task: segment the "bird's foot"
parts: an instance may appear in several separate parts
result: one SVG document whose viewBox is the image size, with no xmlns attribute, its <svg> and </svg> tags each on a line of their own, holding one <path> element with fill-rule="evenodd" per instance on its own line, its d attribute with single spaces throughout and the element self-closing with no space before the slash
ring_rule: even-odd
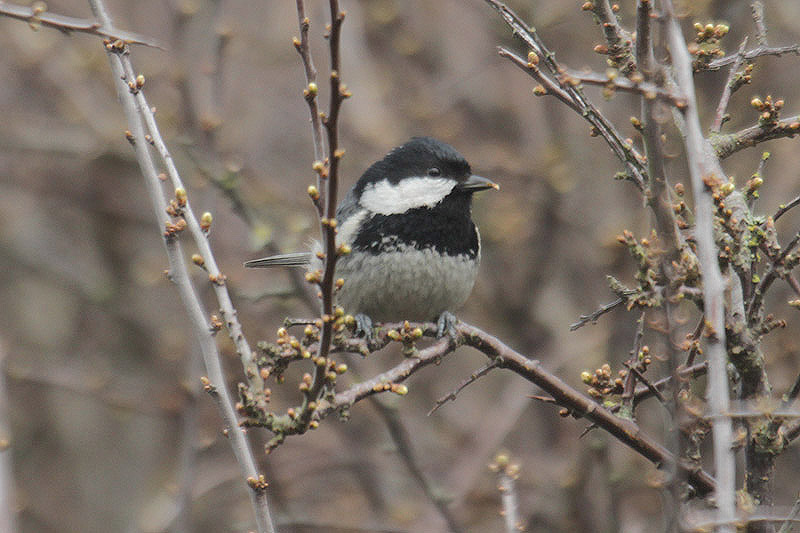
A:
<svg viewBox="0 0 800 533">
<path fill-rule="evenodd" d="M 455 327 L 458 322 L 457 316 L 448 311 L 443 311 L 440 315 L 437 321 L 437 331 L 436 338 L 442 338 L 446 333 L 451 339 L 455 339 L 457 335 L 456 327 Z"/>
<path fill-rule="evenodd" d="M 370 317 L 363 313 L 359 313 L 354 316 L 355 322 L 355 335 L 358 337 L 362 337 L 369 343 L 376 341 L 375 337 L 373 323 Z"/>
</svg>

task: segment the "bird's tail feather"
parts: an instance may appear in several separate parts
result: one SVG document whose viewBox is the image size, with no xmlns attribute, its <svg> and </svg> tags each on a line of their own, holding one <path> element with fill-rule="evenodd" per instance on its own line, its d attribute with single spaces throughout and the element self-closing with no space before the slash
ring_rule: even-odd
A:
<svg viewBox="0 0 800 533">
<path fill-rule="evenodd" d="M 255 268 L 262 268 L 276 266 L 305 266 L 310 263 L 312 255 L 308 252 L 297 252 L 295 253 L 291 253 L 272 256 L 248 261 L 244 263 L 244 267 Z"/>
</svg>

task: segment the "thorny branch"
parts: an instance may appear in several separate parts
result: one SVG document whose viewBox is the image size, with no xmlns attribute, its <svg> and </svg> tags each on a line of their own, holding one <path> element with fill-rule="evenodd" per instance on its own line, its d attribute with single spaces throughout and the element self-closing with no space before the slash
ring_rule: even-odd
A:
<svg viewBox="0 0 800 533">
<path fill-rule="evenodd" d="M 482 352 L 493 361 L 497 361 L 497 367 L 509 370 L 537 385 L 550 395 L 558 405 L 565 408 L 576 418 L 584 418 L 609 432 L 616 438 L 660 467 L 675 466 L 676 460 L 663 446 L 643 432 L 634 422 L 618 417 L 543 368 L 538 361 L 532 360 L 515 351 L 496 338 L 473 326 L 460 322 L 456 327 L 456 336 L 452 339 L 440 339 L 429 346 L 418 350 L 393 368 L 335 394 L 332 398 L 322 400 L 315 413 L 321 419 L 331 414 L 349 410 L 355 403 L 375 394 L 397 389 L 397 385 L 422 368 L 438 362 L 461 346 L 470 346 Z M 391 340 L 393 328 L 418 328 L 427 337 L 435 336 L 436 324 L 388 324 L 377 334 L 378 340 L 370 349 L 378 349 Z M 706 494 L 714 490 L 715 482 L 707 473 L 679 463 L 677 467 L 684 470 L 690 482 L 699 494 Z"/>
<path fill-rule="evenodd" d="M 227 428 L 225 433 L 230 438 L 234 453 L 246 478 L 259 532 L 274 532 L 266 495 L 266 480 L 257 470 L 252 452 L 244 432 L 239 428 L 235 411 L 227 387 L 214 337 L 218 326 L 209 327 L 207 316 L 192 285 L 177 236 L 188 226 L 203 254 L 202 259 L 210 273 L 212 285 L 221 288 L 224 294 L 219 304 L 236 347 L 244 346 L 249 350 L 224 287 L 224 277 L 217 269 L 202 227 L 189 208 L 187 194 L 177 180 L 174 204 L 167 202 L 148 145 L 154 142 L 174 179 L 180 179 L 158 131 L 154 118 L 142 92 L 145 78 L 135 75 L 127 48 L 107 41 L 106 47 L 118 94 L 123 106 L 130 128 L 127 136 L 135 150 L 138 162 L 146 180 L 147 187 L 159 225 L 164 224 L 167 212 L 179 220 L 174 223 L 167 221 L 164 241 L 170 265 L 170 276 L 177 286 L 199 341 L 209 377 L 204 380 L 204 388 L 216 399 Z M 107 26 L 111 27 L 111 20 L 102 0 L 89 0 L 93 11 Z M 249 370 L 255 369 L 257 394 L 263 398 L 263 385 L 250 353 Z"/>
<path fill-rule="evenodd" d="M 116 29 L 108 22 L 99 22 L 95 20 L 72 17 L 47 12 L 43 2 L 33 6 L 26 6 L 0 1 L 0 15 L 25 21 L 29 23 L 32 29 L 36 30 L 40 26 L 54 28 L 68 34 L 72 32 L 80 32 L 104 37 L 114 40 L 119 40 L 126 44 L 135 44 L 158 48 L 163 50 L 163 46 L 155 39 L 137 33 Z"/>
<path fill-rule="evenodd" d="M 614 153 L 625 165 L 628 176 L 639 189 L 643 190 L 649 178 L 642 157 L 633 146 L 625 142 L 616 129 L 583 94 L 580 86 L 557 81 L 563 69 L 555 60 L 555 54 L 547 48 L 534 28 L 529 26 L 507 6 L 498 0 L 485 0 L 489 5 L 498 12 L 515 34 L 522 39 L 531 50 L 526 62 L 506 49 L 500 48 L 500 55 L 511 58 L 519 66 L 524 68 L 532 76 L 543 84 L 549 83 L 540 94 L 547 94 L 547 90 L 555 90 L 554 94 L 562 101 L 577 112 L 594 126 L 596 133 L 604 138 Z M 538 66 L 540 61 L 549 74 L 544 76 Z"/>
</svg>

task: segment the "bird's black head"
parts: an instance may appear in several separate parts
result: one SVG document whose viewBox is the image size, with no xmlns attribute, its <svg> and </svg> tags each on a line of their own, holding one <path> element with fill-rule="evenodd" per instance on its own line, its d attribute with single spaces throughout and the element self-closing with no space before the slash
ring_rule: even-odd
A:
<svg viewBox="0 0 800 533">
<path fill-rule="evenodd" d="M 464 195 L 468 198 L 475 191 L 498 187 L 488 180 L 472 175 L 470 165 L 462 155 L 449 145 L 430 137 L 415 137 L 404 144 L 395 148 L 382 159 L 368 168 L 357 182 L 353 191 L 361 204 L 371 211 L 384 214 L 401 213 L 413 208 L 431 207 L 451 195 Z"/>
</svg>

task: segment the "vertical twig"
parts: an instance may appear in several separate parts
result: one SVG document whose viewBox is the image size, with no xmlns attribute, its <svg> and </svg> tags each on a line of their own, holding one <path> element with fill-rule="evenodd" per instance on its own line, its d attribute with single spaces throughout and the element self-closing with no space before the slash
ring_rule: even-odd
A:
<svg viewBox="0 0 800 533">
<path fill-rule="evenodd" d="M 8 392 L 6 387 L 7 365 L 7 352 L 0 338 L 0 532 L 12 532 L 17 531 L 16 517 L 14 501 L 14 478 L 12 462 L 12 451 L 9 422 L 9 411 Z"/>
<path fill-rule="evenodd" d="M 735 78 L 744 58 L 744 53 L 748 40 L 747 35 L 742 42 L 737 52 L 735 61 L 732 65 L 716 110 L 715 118 L 711 128 L 711 133 L 720 133 L 722 126 L 726 119 L 726 111 L 732 94 L 734 89 Z"/>
<path fill-rule="evenodd" d="M 316 359 L 324 364 L 315 365 L 312 383 L 305 395 L 302 407 L 297 419 L 300 426 L 304 428 L 308 426 L 317 405 L 317 401 L 325 383 L 329 360 L 329 353 L 332 339 L 334 315 L 334 282 L 335 268 L 338 252 L 336 244 L 336 216 L 339 162 L 345 152 L 338 147 L 338 118 L 342 102 L 349 94 L 341 82 L 340 45 L 341 28 L 346 13 L 339 8 L 338 0 L 329 0 L 331 22 L 328 35 L 330 54 L 330 101 L 328 114 L 321 117 L 327 137 L 328 155 L 324 162 L 325 168 L 317 166 L 321 182 L 324 182 L 324 194 L 320 200 L 316 200 L 321 215 L 320 223 L 324 260 L 322 279 L 319 283 L 322 302 L 321 309 L 322 326 Z"/>
<path fill-rule="evenodd" d="M 308 105 L 310 114 L 310 122 L 312 126 L 312 133 L 315 161 L 322 162 L 326 156 L 323 143 L 322 126 L 317 100 L 318 88 L 316 84 L 317 72 L 311 55 L 308 34 L 310 26 L 310 20 L 305 14 L 304 0 L 296 0 L 300 37 L 294 40 L 295 47 L 302 58 L 307 86 L 304 92 L 304 97 Z M 317 188 L 321 190 L 318 174 Z"/>
<path fill-rule="evenodd" d="M 501 497 L 501 514 L 504 519 L 504 529 L 505 533 L 515 533 L 522 530 L 522 524 L 519 518 L 519 510 L 518 497 L 516 487 L 516 483 L 519 473 L 519 466 L 515 463 L 511 462 L 510 456 L 506 453 L 498 453 L 488 468 L 497 473 L 497 487 Z"/>
<path fill-rule="evenodd" d="M 206 388 L 216 400 L 226 426 L 225 434 L 230 438 L 234 453 L 246 478 L 259 532 L 274 532 L 266 495 L 266 480 L 258 472 L 255 461 L 244 431 L 239 428 L 237 418 L 226 383 L 214 337 L 207 323 L 207 316 L 192 285 L 178 239 L 173 235 L 165 235 L 164 242 L 170 266 L 170 277 L 177 287 L 198 340 L 209 377 Z M 132 71 L 126 48 L 118 51 L 112 47 L 107 51 L 117 93 L 123 107 L 130 129 L 129 139 L 133 144 L 159 226 L 163 227 L 167 204 L 147 143 L 145 121 L 152 115 L 143 97 L 137 99 L 128 83 L 134 80 L 126 70 Z M 89 0 L 93 13 L 106 25 L 111 25 L 111 20 L 102 0 Z M 243 342 L 247 345 L 242 334 L 234 339 L 238 346 Z M 174 169 L 170 157 L 164 161 Z M 236 316 L 233 312 L 227 319 L 229 323 Z M 202 233 L 196 219 L 197 229 Z M 206 242 L 206 251 L 211 255 Z M 187 220 L 190 229 L 193 224 Z M 150 135 L 155 137 L 153 128 Z"/>
<path fill-rule="evenodd" d="M 725 337 L 724 281 L 719 267 L 713 231 L 713 201 L 704 183 L 704 178 L 715 176 L 720 178 L 724 175 L 714 154 L 703 135 L 699 120 L 692 73 L 691 60 L 673 8 L 671 0 L 665 0 L 664 4 L 669 18 L 667 23 L 668 37 L 676 81 L 688 103 L 684 110 L 685 124 L 684 137 L 695 203 L 696 228 L 695 232 L 704 288 L 703 298 L 707 326 L 710 331 L 708 342 L 709 377 L 708 398 L 711 418 L 713 422 L 713 446 L 717 485 L 716 491 L 717 517 L 720 532 L 733 533 L 736 516 L 735 491 L 735 459 L 732 447 L 732 423 L 727 414 L 729 407 L 729 394 Z"/>
</svg>

